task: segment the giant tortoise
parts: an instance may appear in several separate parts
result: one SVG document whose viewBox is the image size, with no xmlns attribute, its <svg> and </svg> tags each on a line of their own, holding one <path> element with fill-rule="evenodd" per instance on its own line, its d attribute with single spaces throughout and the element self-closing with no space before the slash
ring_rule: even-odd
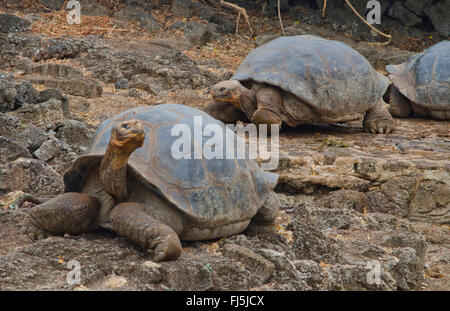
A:
<svg viewBox="0 0 450 311">
<path fill-rule="evenodd" d="M 393 130 L 394 122 L 382 98 L 389 85 L 389 79 L 376 71 L 362 55 L 346 44 L 338 41 L 328 40 L 312 35 L 282 37 L 269 42 L 253 50 L 244 60 L 230 80 L 220 82 L 211 89 L 213 100 L 204 110 L 214 117 L 227 123 L 235 122 L 245 116 L 254 124 L 280 124 L 284 122 L 291 126 L 307 123 L 332 123 L 363 119 L 364 128 L 370 133 L 388 133 Z"/>
<path fill-rule="evenodd" d="M 31 209 L 23 232 L 34 238 L 44 238 L 48 234 L 77 234 L 100 228 L 110 229 L 147 249 L 154 249 L 154 261 L 176 259 L 181 253 L 180 240 L 197 240 L 212 239 L 239 233 L 247 229 L 257 232 L 265 232 L 273 230 L 279 206 L 278 196 L 273 191 L 279 175 L 261 170 L 254 160 L 238 158 L 213 159 L 183 157 L 179 159 L 172 154 L 173 143 L 180 138 L 171 135 L 174 125 L 182 124 L 190 130 L 194 130 L 194 116 L 202 117 L 203 130 L 208 124 L 218 124 L 223 131 L 227 130 L 224 124 L 197 109 L 178 104 L 164 104 L 131 109 L 103 122 L 97 131 L 86 153 L 75 160 L 72 166 L 64 175 L 65 193 L 55 198 L 44 201 Z M 196 135 L 189 142 L 194 149 L 204 144 L 207 139 Z"/>
<path fill-rule="evenodd" d="M 450 120 L 450 41 L 441 41 L 421 53 L 413 55 L 404 63 L 397 65 L 389 65 L 385 67 L 393 83 L 391 88 L 390 105 L 390 111 L 394 117 L 408 117 L 414 113 L 419 116 L 432 118 L 439 120 Z"/>
</svg>

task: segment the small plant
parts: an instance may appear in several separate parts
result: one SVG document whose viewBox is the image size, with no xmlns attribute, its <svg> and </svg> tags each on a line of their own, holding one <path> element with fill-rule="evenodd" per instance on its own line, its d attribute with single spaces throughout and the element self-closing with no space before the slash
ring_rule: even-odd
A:
<svg viewBox="0 0 450 311">
<path fill-rule="evenodd" d="M 210 274 L 212 273 L 214 269 L 213 270 L 213 266 L 209 263 L 206 263 L 204 267 L 206 271 Z"/>
</svg>

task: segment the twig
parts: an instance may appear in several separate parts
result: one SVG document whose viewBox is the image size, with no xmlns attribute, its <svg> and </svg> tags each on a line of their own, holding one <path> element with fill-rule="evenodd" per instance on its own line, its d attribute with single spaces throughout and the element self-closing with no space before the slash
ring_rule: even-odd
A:
<svg viewBox="0 0 450 311">
<path fill-rule="evenodd" d="M 267 5 L 267 1 L 265 1 L 262 6 L 261 15 L 264 16 L 264 13 Z"/>
<path fill-rule="evenodd" d="M 239 26 L 241 13 L 239 10 L 238 15 L 236 19 L 236 26 L 235 35 L 237 35 L 239 30 Z"/>
<path fill-rule="evenodd" d="M 391 44 L 391 37 L 388 41 L 384 42 L 369 42 L 367 43 L 371 46 L 384 46 L 389 44 L 390 42 Z"/>
<path fill-rule="evenodd" d="M 280 0 L 278 0 L 278 16 L 281 28 L 283 35 L 284 36 L 286 36 L 285 30 L 284 29 L 282 20 L 281 15 L 280 4 Z"/>
<path fill-rule="evenodd" d="M 115 24 L 109 32 L 107 36 L 108 38 L 111 34 L 113 30 L 114 32 L 115 27 L 116 29 L 117 24 Z"/>
<path fill-rule="evenodd" d="M 344 0 L 346 3 L 351 9 L 356 16 L 360 19 L 368 26 L 374 31 L 379 34 L 389 39 L 388 41 L 381 43 L 372 43 L 370 44 L 377 45 L 386 45 L 390 43 L 392 39 L 392 36 L 384 33 L 380 31 L 368 23 L 356 10 L 349 1 L 350 0 Z M 322 13 L 323 18 L 324 17 L 326 6 L 327 0 L 324 0 L 324 5 Z"/>
<path fill-rule="evenodd" d="M 251 34 L 253 34 L 253 30 L 246 11 L 245 8 L 243 8 L 235 4 L 227 2 L 223 0 L 220 0 L 220 4 L 226 7 L 228 7 L 233 9 L 241 13 L 246 21 L 249 27 Z M 240 19 L 240 14 L 239 17 Z"/>
<path fill-rule="evenodd" d="M 387 38 L 389 38 L 389 42 L 392 38 L 392 36 L 384 33 L 378 30 L 367 22 L 354 8 L 348 0 L 345 0 L 345 1 L 347 4 L 358 17 L 367 25 L 374 31 L 379 34 Z"/>
<path fill-rule="evenodd" d="M 65 0 L 64 3 L 60 9 L 60 11 L 64 11 L 66 7 L 67 1 L 69 0 Z"/>
</svg>

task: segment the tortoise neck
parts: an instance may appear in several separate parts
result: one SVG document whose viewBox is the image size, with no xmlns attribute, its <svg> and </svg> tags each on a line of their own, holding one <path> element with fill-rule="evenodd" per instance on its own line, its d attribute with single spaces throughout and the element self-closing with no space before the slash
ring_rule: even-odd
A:
<svg viewBox="0 0 450 311">
<path fill-rule="evenodd" d="M 126 183 L 127 175 L 127 164 L 129 157 L 131 153 L 127 152 L 120 148 L 115 147 L 110 143 L 108 146 L 104 156 L 101 162 L 100 171 L 100 179 L 103 186 L 105 190 L 116 198 L 116 200 L 121 201 L 125 198 L 127 190 Z"/>
</svg>

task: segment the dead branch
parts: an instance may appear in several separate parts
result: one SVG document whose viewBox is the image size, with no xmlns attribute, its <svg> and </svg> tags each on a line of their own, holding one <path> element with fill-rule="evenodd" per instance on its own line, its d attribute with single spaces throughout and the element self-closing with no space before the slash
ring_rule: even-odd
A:
<svg viewBox="0 0 450 311">
<path fill-rule="evenodd" d="M 356 10 L 349 1 L 350 0 L 345 0 L 345 1 L 347 4 L 352 10 L 355 14 L 356 15 L 367 25 L 374 31 L 379 34 L 387 38 L 392 39 L 392 36 L 384 33 L 378 30 L 367 22 Z"/>
<path fill-rule="evenodd" d="M 238 15 L 236 21 L 236 34 L 237 34 L 239 26 L 240 19 L 241 15 L 243 16 L 250 30 L 251 34 L 253 34 L 253 29 L 250 22 L 248 15 L 245 9 L 245 8 L 239 6 L 235 4 L 227 2 L 223 0 L 219 0 L 219 4 L 225 7 L 230 8 L 238 12 Z"/>
<path fill-rule="evenodd" d="M 280 4 L 280 0 L 278 0 L 278 16 L 281 28 L 283 35 L 284 36 L 286 36 L 285 30 L 284 29 L 282 20 L 281 15 Z"/>
<path fill-rule="evenodd" d="M 325 13 L 327 2 L 327 0 L 324 0 L 324 3 L 322 11 L 322 17 L 325 17 Z"/>
<path fill-rule="evenodd" d="M 382 45 L 386 45 L 390 43 L 392 39 L 392 36 L 384 33 L 380 31 L 368 23 L 356 10 L 350 2 L 349 0 L 344 0 L 346 3 L 357 17 L 360 19 L 371 29 L 377 33 L 389 39 L 387 42 L 379 43 L 377 44 Z M 326 6 L 327 0 L 324 0 L 324 6 L 322 12 L 322 16 L 324 17 Z"/>
</svg>

